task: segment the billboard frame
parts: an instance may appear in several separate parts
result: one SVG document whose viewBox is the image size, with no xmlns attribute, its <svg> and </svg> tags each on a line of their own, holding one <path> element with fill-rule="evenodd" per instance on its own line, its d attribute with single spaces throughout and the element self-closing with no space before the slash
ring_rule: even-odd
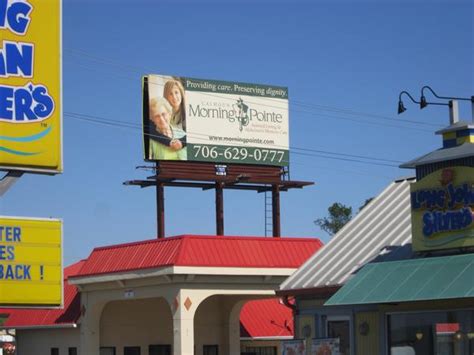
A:
<svg viewBox="0 0 474 355">
<path fill-rule="evenodd" d="M 289 122 L 288 88 L 280 86 L 257 84 L 234 81 L 222 81 L 211 79 L 199 79 L 188 77 L 158 74 L 150 74 L 142 76 L 142 132 L 144 161 L 153 163 L 165 161 L 222 164 L 230 165 L 234 164 L 276 167 L 285 167 L 289 169 L 290 163 Z M 240 102 L 244 96 L 265 100 L 278 99 L 285 101 L 282 107 L 274 106 L 274 108 L 285 112 L 279 133 L 274 138 L 287 140 L 282 146 L 269 143 L 260 136 L 252 138 L 236 136 L 230 137 L 222 137 L 223 132 L 210 133 L 215 134 L 219 141 L 229 139 L 227 143 L 212 143 L 211 135 L 208 141 L 201 143 L 194 141 L 199 139 L 195 137 L 191 141 L 187 138 L 189 134 L 197 136 L 203 134 L 198 132 L 190 133 L 184 128 L 186 137 L 187 155 L 185 159 L 180 158 L 170 159 L 151 159 L 150 154 L 150 130 L 162 135 L 159 130 L 151 127 L 149 115 L 150 111 L 150 80 L 153 76 L 165 82 L 171 80 L 180 82 L 184 87 L 184 98 L 188 99 L 190 93 L 211 96 L 223 99 L 230 99 L 223 95 L 230 95 L 239 96 Z M 205 90 L 190 89 L 184 81 L 220 84 L 235 85 L 239 87 L 254 87 L 260 90 L 264 89 L 282 92 L 282 97 L 272 96 L 268 93 L 259 95 L 255 94 L 236 93 L 232 91 L 227 92 L 217 91 L 212 93 Z M 191 117 L 202 117 L 189 115 L 192 110 L 188 100 L 189 110 L 186 106 L 186 122 Z M 241 125 L 240 129 L 242 133 L 242 125 L 239 117 L 233 117 L 232 122 L 238 121 Z M 191 147 L 197 148 L 197 153 L 193 151 L 194 156 L 190 159 Z M 268 104 L 253 102 L 258 106 L 268 106 Z M 247 145 L 241 142 L 249 139 L 253 141 Z M 270 135 L 268 133 L 258 133 L 264 137 Z M 281 154 L 280 159 L 273 162 L 274 158 Z M 249 115 L 248 122 L 252 122 L 252 114 Z M 205 156 L 204 151 L 212 153 Z M 274 157 L 265 163 L 270 156 Z M 239 142 L 231 145 L 231 141 Z M 254 122 L 261 121 L 258 117 Z M 163 96 L 156 96 L 160 100 Z M 195 109 L 199 111 L 199 104 Z M 260 157 L 257 161 L 257 152 Z M 235 155 L 240 156 L 237 160 Z M 255 111 L 250 108 L 250 112 Z M 253 134 L 248 132 L 244 134 Z M 199 157 L 201 151 L 202 147 L 202 153 Z"/>
</svg>

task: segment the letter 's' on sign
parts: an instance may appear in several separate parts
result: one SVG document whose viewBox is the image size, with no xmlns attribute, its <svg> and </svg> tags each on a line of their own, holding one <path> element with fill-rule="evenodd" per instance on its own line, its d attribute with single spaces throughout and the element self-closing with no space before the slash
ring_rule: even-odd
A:
<svg viewBox="0 0 474 355">
<path fill-rule="evenodd" d="M 61 96 L 62 84 L 61 61 L 61 0 L 0 0 L 0 168 L 57 174 L 62 172 L 62 107 Z"/>
</svg>

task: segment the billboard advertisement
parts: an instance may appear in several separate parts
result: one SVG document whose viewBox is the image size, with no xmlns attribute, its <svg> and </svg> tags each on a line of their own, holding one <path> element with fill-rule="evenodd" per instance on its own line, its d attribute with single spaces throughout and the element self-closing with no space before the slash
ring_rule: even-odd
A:
<svg viewBox="0 0 474 355">
<path fill-rule="evenodd" d="M 62 247 L 62 221 L 55 219 L 39 219 L 1 216 L 0 221 L 0 306 L 59 307 L 63 305 Z"/>
<path fill-rule="evenodd" d="M 473 215 L 474 201 L 474 168 L 459 166 L 437 170 L 411 185 L 412 238 L 413 249 L 417 251 L 423 251 L 470 247 L 474 246 L 474 219 Z"/>
<path fill-rule="evenodd" d="M 143 115 L 144 155 L 146 160 L 154 161 L 165 160 L 267 165 L 276 166 L 289 166 L 289 134 L 288 89 L 283 87 L 253 84 L 157 75 L 149 75 L 143 78 Z"/>
<path fill-rule="evenodd" d="M 55 174 L 62 172 L 62 145 L 61 141 L 62 131 L 61 74 L 61 0 L 0 0 L 0 169 L 11 169 Z"/>
</svg>

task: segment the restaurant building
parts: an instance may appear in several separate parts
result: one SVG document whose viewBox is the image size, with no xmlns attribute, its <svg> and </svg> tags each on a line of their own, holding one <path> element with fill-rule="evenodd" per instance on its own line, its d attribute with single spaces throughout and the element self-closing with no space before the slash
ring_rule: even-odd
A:
<svg viewBox="0 0 474 355">
<path fill-rule="evenodd" d="M 291 310 L 276 300 L 274 290 L 323 244 L 317 239 L 298 238 L 226 237 L 187 235 L 95 248 L 88 258 L 65 269 L 64 308 L 50 310 L 28 309 L 1 309 L 0 314 L 7 315 L 2 328 L 16 329 L 16 344 L 19 355 L 40 354 L 126 355 L 196 354 L 200 355 L 245 353 L 263 355 L 279 354 L 279 341 L 292 337 Z M 274 299 L 257 303 L 248 303 L 250 300 Z"/>
<path fill-rule="evenodd" d="M 444 138 L 442 148 L 402 165 L 403 168 L 416 168 L 416 177 L 396 180 L 372 201 L 352 220 L 281 285 L 278 295 L 296 297 L 295 337 L 309 344 L 313 338 L 339 338 L 341 355 L 410 355 L 419 354 L 472 355 L 474 351 L 474 221 L 472 210 L 474 203 L 474 124 L 467 122 L 460 122 L 454 119 L 449 127 L 438 132 Z"/>
</svg>

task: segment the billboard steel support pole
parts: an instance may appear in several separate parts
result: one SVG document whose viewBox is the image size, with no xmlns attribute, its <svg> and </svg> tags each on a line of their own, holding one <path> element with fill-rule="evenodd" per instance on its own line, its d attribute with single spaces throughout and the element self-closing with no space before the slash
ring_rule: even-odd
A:
<svg viewBox="0 0 474 355">
<path fill-rule="evenodd" d="M 281 235 L 280 222 L 280 189 L 279 185 L 272 185 L 272 209 L 273 231 L 273 237 L 280 237 Z"/>
<path fill-rule="evenodd" d="M 164 204 L 164 184 L 162 183 L 158 183 L 156 187 L 157 211 L 157 235 L 159 239 L 164 238 L 165 236 L 165 224 L 164 209 L 165 211 Z"/>
<path fill-rule="evenodd" d="M 216 205 L 216 235 L 223 236 L 224 234 L 224 211 L 223 190 L 223 185 L 225 185 L 221 182 L 216 182 L 216 197 L 215 201 Z"/>
</svg>

